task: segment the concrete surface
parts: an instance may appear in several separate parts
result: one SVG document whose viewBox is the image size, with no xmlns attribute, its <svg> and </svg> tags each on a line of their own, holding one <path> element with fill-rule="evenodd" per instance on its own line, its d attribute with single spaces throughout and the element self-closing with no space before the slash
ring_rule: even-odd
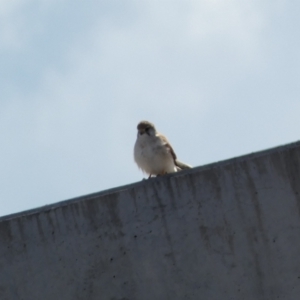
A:
<svg viewBox="0 0 300 300">
<path fill-rule="evenodd" d="M 232 300 L 298 300 L 300 293 L 300 142 L 289 145 L 163 177 L 146 181 L 59 203 L 34 210 L 0 218 L 0 300 L 54 300 L 96 299 L 121 300 L 175 300 L 179 299 Z"/>
</svg>

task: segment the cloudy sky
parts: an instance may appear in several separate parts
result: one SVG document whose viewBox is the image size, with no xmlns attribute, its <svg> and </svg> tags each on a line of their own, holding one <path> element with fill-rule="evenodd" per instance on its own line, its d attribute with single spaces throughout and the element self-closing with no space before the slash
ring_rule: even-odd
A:
<svg viewBox="0 0 300 300">
<path fill-rule="evenodd" d="M 198 166 L 269 148 L 299 140 L 300 116 L 300 2 L 280 0 L 184 0 L 167 1 L 149 0 L 90 1 L 66 0 L 0 0 L 0 126 L 1 142 L 0 173 L 0 216 L 138 181 L 144 177 L 133 162 L 133 146 L 135 141 L 137 123 L 144 119 L 154 122 L 159 131 L 167 135 L 180 159 L 194 166 Z"/>
</svg>

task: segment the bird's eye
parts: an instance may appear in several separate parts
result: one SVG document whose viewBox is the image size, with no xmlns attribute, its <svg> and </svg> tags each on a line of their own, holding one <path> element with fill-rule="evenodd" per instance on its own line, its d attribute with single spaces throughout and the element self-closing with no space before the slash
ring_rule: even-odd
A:
<svg viewBox="0 0 300 300">
<path fill-rule="evenodd" d="M 145 130 L 146 133 L 149 137 L 150 135 L 150 127 L 146 127 Z"/>
</svg>

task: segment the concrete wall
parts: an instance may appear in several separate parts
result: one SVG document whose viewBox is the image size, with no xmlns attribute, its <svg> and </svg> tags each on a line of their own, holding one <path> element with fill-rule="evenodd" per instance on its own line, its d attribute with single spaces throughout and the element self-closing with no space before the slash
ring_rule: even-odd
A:
<svg viewBox="0 0 300 300">
<path fill-rule="evenodd" d="M 249 300 L 300 299 L 300 142 L 290 145 L 198 168 L 172 175 L 146 181 L 104 192 L 67 201 L 0 219 L 0 299 L 49 300 L 101 299 L 118 300 L 179 300 L 188 299 L 221 300 Z"/>
</svg>

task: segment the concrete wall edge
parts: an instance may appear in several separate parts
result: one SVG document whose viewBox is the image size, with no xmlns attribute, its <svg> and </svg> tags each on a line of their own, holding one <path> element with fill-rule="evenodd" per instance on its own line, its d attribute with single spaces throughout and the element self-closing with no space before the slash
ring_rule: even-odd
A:
<svg viewBox="0 0 300 300">
<path fill-rule="evenodd" d="M 170 174 L 160 178 L 154 178 L 150 180 L 142 180 L 138 182 L 131 183 L 123 186 L 116 187 L 98 192 L 93 193 L 69 199 L 56 202 L 55 203 L 39 207 L 15 213 L 0 217 L 0 222 L 4 222 L 10 220 L 35 214 L 46 212 L 57 208 L 66 206 L 72 203 L 76 203 L 84 200 L 86 201 L 103 196 L 123 191 L 138 186 L 147 184 L 151 184 L 152 180 L 162 180 L 171 176 L 181 176 L 201 172 L 210 169 L 223 166 L 225 165 L 238 163 L 242 161 L 246 161 L 250 159 L 257 158 L 262 156 L 266 156 L 270 154 L 283 151 L 287 151 L 300 146 L 300 140 L 287 144 L 278 146 L 264 150 L 259 151 L 248 154 L 211 163 L 201 166 L 195 167 L 189 170 L 183 171 L 176 173 Z"/>
</svg>

